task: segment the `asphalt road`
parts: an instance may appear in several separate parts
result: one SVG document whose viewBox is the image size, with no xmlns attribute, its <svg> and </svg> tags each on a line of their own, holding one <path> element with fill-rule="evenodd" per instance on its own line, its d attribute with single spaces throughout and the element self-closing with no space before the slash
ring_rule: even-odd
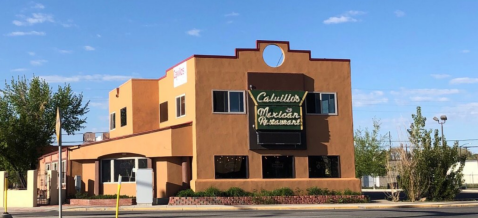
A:
<svg viewBox="0 0 478 218">
<path fill-rule="evenodd" d="M 433 208 L 429 209 L 423 208 L 411 208 L 389 209 L 365 210 L 309 210 L 305 211 L 291 210 L 263 211 L 209 211 L 211 212 L 205 211 L 171 212 L 160 212 L 156 211 L 140 212 L 121 212 L 119 217 L 193 217 L 385 217 L 389 218 L 394 217 L 468 217 L 478 217 L 478 208 L 474 207 L 463 207 L 461 208 Z M 97 218 L 101 217 L 110 218 L 115 216 L 114 212 L 109 211 L 107 212 L 64 212 L 62 217 L 93 217 Z M 46 213 L 26 214 L 12 214 L 14 218 L 19 217 L 58 217 L 58 212 L 44 212 Z"/>
<path fill-rule="evenodd" d="M 464 191 L 458 194 L 455 198 L 457 200 L 470 200 L 475 199 L 473 200 L 478 200 L 478 190 L 475 190 L 471 191 Z M 362 190 L 363 194 L 369 196 L 371 200 L 381 200 L 386 199 L 386 195 L 383 191 L 379 191 L 373 192 L 375 191 Z M 404 193 L 402 191 L 400 196 L 401 200 L 405 200 L 406 198 Z"/>
</svg>

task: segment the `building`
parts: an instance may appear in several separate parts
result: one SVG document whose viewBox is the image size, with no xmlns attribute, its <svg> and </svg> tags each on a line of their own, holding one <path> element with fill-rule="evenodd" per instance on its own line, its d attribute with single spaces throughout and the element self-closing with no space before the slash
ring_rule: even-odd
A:
<svg viewBox="0 0 478 218">
<path fill-rule="evenodd" d="M 133 168 L 152 168 L 154 173 L 154 196 L 158 199 L 163 199 L 175 194 L 178 190 L 189 188 L 198 191 L 214 186 L 220 189 L 239 187 L 247 191 L 285 187 L 305 189 L 315 186 L 335 190 L 349 189 L 355 191 L 361 191 L 360 179 L 355 178 L 350 59 L 323 59 L 311 58 L 311 51 L 291 50 L 287 41 L 257 41 L 257 47 L 252 49 L 236 49 L 235 56 L 194 55 L 167 70 L 165 76 L 159 79 L 131 79 L 109 93 L 110 130 L 108 139 L 68 148 L 67 181 L 68 194 L 74 193 L 73 176 L 81 175 L 83 191 L 93 194 L 116 194 L 118 174 L 123 176 L 122 194 L 135 195 L 135 176 Z M 263 59 L 263 51 L 268 46 L 278 46 L 282 52 L 283 62 L 277 67 L 268 66 Z"/>
</svg>

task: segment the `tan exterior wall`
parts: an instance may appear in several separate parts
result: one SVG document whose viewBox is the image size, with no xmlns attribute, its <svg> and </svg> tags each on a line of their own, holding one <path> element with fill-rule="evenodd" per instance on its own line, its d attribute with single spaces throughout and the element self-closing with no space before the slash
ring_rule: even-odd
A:
<svg viewBox="0 0 478 218">
<path fill-rule="evenodd" d="M 95 172 L 95 162 L 93 161 L 89 160 L 87 161 L 82 161 L 81 163 L 82 177 L 82 191 L 88 193 L 88 195 L 94 195 Z"/>
<path fill-rule="evenodd" d="M 161 158 L 155 159 L 155 176 L 156 184 L 155 182 L 156 190 L 156 194 L 157 198 L 163 198 L 168 197 L 173 195 L 177 192 L 182 189 L 182 179 L 181 170 L 182 172 L 181 163 L 181 158 L 177 157 L 170 158 Z"/>
<path fill-rule="evenodd" d="M 135 196 L 136 196 L 136 183 L 127 183 L 123 182 L 121 185 L 121 188 L 120 195 Z M 118 184 L 116 183 L 111 183 L 109 184 L 102 184 L 103 194 L 108 195 L 112 195 L 117 194 L 118 188 Z"/>
<path fill-rule="evenodd" d="M 132 79 L 133 99 L 133 106 L 132 110 L 134 123 L 133 124 L 133 133 L 138 133 L 153 130 L 159 129 L 159 108 L 158 85 L 158 80 L 146 80 Z"/>
<path fill-rule="evenodd" d="M 111 114 L 114 113 L 117 115 L 115 120 L 116 126 L 112 131 L 110 128 L 110 137 L 113 138 L 125 135 L 133 134 L 133 124 L 134 126 L 133 119 L 133 97 L 132 88 L 133 84 L 132 80 L 129 80 L 117 89 L 110 91 L 109 96 L 109 115 L 111 118 Z M 120 110 L 125 107 L 127 108 L 127 125 L 122 127 L 121 126 L 121 115 Z"/>
<path fill-rule="evenodd" d="M 7 207 L 37 207 L 37 170 L 29 170 L 27 174 L 27 190 L 10 190 L 10 188 L 7 192 Z M 0 187 L 5 187 L 4 180 L 5 182 L 5 172 L 0 170 Z M 4 191 L 2 190 L 0 194 L 0 205 L 4 206 Z"/>
<path fill-rule="evenodd" d="M 288 43 L 274 43 L 284 51 L 284 61 L 282 65 L 276 68 L 270 67 L 263 61 L 262 52 L 269 43 L 259 43 L 259 51 L 238 51 L 238 58 L 224 57 L 213 58 L 196 56 L 196 107 L 197 119 L 195 123 L 196 131 L 193 166 L 193 188 L 201 190 L 208 185 L 222 186 L 224 180 L 214 180 L 214 155 L 249 155 L 249 179 L 235 182 L 240 187 L 264 187 L 271 188 L 277 184 L 284 184 L 285 181 L 300 185 L 302 189 L 306 185 L 323 186 L 325 179 L 308 180 L 308 155 L 340 155 L 341 178 L 327 180 L 332 184 L 341 184 L 342 189 L 348 187 L 356 191 L 360 190 L 359 180 L 355 178 L 353 140 L 350 64 L 347 60 L 340 61 L 332 60 L 318 60 L 310 61 L 308 52 L 289 52 Z M 313 92 L 333 92 L 337 93 L 338 116 L 306 115 L 307 150 L 249 150 L 248 115 L 228 114 L 212 114 L 212 90 L 248 90 L 247 80 L 248 72 L 303 74 L 309 78 L 304 85 L 306 91 Z M 262 180 L 262 155 L 295 155 L 295 169 L 296 179 L 289 180 L 281 179 L 270 179 Z M 349 186 L 347 181 L 352 181 L 355 185 Z M 308 181 L 299 182 L 300 177 Z M 245 184 L 252 183 L 248 186 L 240 184 Z M 271 78 L 271 83 L 276 82 Z M 252 110 L 246 113 L 254 113 Z"/>
</svg>

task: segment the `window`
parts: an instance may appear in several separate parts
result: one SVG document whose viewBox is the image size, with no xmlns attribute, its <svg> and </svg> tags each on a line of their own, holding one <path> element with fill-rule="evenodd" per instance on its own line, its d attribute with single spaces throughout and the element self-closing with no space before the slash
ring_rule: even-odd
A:
<svg viewBox="0 0 478 218">
<path fill-rule="evenodd" d="M 334 93 L 308 93 L 307 97 L 306 98 L 306 105 L 307 113 L 310 114 L 322 114 L 335 115 L 337 114 L 336 109 L 336 94 Z"/>
<path fill-rule="evenodd" d="M 175 112 L 177 112 L 176 117 L 180 117 L 185 116 L 185 95 L 183 95 L 176 98 L 176 107 L 177 111 Z"/>
<path fill-rule="evenodd" d="M 121 115 L 121 127 L 126 126 L 127 124 L 127 111 L 126 106 L 124 109 L 123 107 L 120 111 Z"/>
<path fill-rule="evenodd" d="M 135 173 L 132 171 L 135 169 L 140 169 L 147 168 L 147 158 L 121 158 L 119 159 L 106 159 L 101 161 L 101 180 L 103 183 L 110 182 L 118 182 L 118 176 L 121 175 L 122 177 L 122 182 L 135 182 Z"/>
<path fill-rule="evenodd" d="M 309 156 L 309 178 L 340 178 L 340 170 L 339 157 L 337 156 Z"/>
<path fill-rule="evenodd" d="M 220 113 L 243 113 L 245 112 L 244 101 L 244 92 L 242 91 L 213 91 L 213 112 Z"/>
<path fill-rule="evenodd" d="M 244 179 L 247 178 L 247 163 L 248 161 L 247 156 L 215 156 L 215 178 L 218 179 L 242 178 Z"/>
<path fill-rule="evenodd" d="M 66 182 L 66 161 L 62 161 L 61 166 L 62 179 L 62 183 L 65 184 Z"/>
<path fill-rule="evenodd" d="M 45 164 L 45 170 L 50 170 L 50 164 Z"/>
<path fill-rule="evenodd" d="M 54 162 L 53 165 L 52 171 L 53 170 L 57 171 L 58 170 L 57 167 L 57 162 Z"/>
<path fill-rule="evenodd" d="M 168 102 L 164 102 L 160 104 L 160 123 L 168 121 Z"/>
<path fill-rule="evenodd" d="M 262 159 L 262 164 L 263 178 L 294 178 L 294 160 L 293 156 L 263 156 Z"/>
<path fill-rule="evenodd" d="M 110 115 L 110 130 L 114 130 L 116 127 L 116 118 L 115 120 L 116 116 L 115 115 L 117 114 L 113 113 L 111 114 Z"/>
</svg>

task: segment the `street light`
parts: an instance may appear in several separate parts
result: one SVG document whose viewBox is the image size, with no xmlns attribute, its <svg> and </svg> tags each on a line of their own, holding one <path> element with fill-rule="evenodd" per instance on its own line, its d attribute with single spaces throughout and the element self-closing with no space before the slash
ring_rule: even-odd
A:
<svg viewBox="0 0 478 218">
<path fill-rule="evenodd" d="M 441 130 L 442 136 L 441 138 L 442 142 L 442 146 L 444 146 L 444 138 L 443 129 L 443 125 L 446 121 L 447 120 L 447 116 L 445 115 L 441 115 L 440 118 L 440 120 L 436 117 L 433 117 L 433 120 L 437 121 L 440 125 L 441 123 Z M 441 119 L 442 122 L 440 122 Z"/>
</svg>

